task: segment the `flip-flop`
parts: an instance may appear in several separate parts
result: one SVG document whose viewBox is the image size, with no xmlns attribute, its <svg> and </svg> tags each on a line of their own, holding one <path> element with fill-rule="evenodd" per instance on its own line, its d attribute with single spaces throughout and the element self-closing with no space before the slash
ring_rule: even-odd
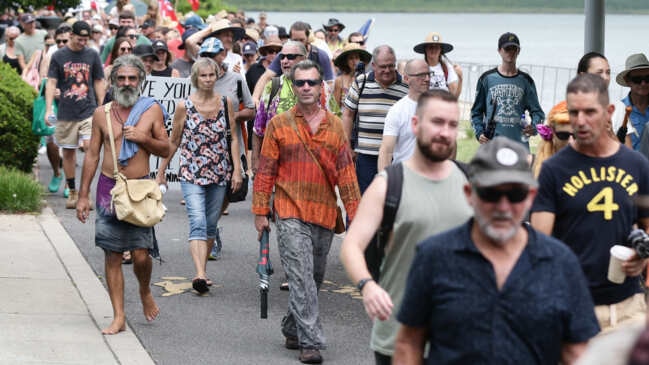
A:
<svg viewBox="0 0 649 365">
<path fill-rule="evenodd" d="M 123 252 L 122 260 L 122 264 L 131 264 L 133 263 L 132 258 L 130 251 L 127 251 Z"/>
<path fill-rule="evenodd" d="M 211 279 L 207 278 L 206 279 L 206 283 L 208 287 L 213 285 L 213 283 Z"/>
<path fill-rule="evenodd" d="M 197 278 L 192 281 L 192 285 L 193 289 L 197 291 L 199 294 L 203 294 L 209 291 L 209 288 L 205 279 L 199 278 Z"/>
<path fill-rule="evenodd" d="M 280 290 L 285 291 L 289 291 L 289 286 L 288 282 L 282 282 L 280 286 Z"/>
</svg>

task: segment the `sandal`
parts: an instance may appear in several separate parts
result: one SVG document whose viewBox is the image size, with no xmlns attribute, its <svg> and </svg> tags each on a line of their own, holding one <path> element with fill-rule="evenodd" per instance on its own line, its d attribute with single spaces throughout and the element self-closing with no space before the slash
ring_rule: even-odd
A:
<svg viewBox="0 0 649 365">
<path fill-rule="evenodd" d="M 289 291 L 289 286 L 288 282 L 282 282 L 280 286 L 280 290 L 285 291 Z"/>
<path fill-rule="evenodd" d="M 122 264 L 131 264 L 133 263 L 131 253 L 130 251 L 124 251 L 123 253 L 122 260 Z"/>
<path fill-rule="evenodd" d="M 209 291 L 209 288 L 205 279 L 199 278 L 197 278 L 192 281 L 192 285 L 193 289 L 197 291 L 199 294 L 203 294 Z"/>
</svg>

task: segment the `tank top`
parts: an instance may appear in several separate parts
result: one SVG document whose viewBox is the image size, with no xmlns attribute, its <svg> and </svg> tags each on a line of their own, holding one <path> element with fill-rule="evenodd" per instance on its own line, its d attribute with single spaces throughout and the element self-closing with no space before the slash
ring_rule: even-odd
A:
<svg viewBox="0 0 649 365">
<path fill-rule="evenodd" d="M 2 59 L 2 61 L 8 64 L 13 68 L 20 74 L 22 73 L 22 70 L 19 63 L 17 58 L 11 58 L 7 55 L 5 54 Z"/>
<path fill-rule="evenodd" d="M 167 77 L 171 77 L 172 72 L 172 68 L 168 66 L 163 70 L 159 71 L 155 70 L 151 70 L 151 76 L 158 76 Z"/>
</svg>

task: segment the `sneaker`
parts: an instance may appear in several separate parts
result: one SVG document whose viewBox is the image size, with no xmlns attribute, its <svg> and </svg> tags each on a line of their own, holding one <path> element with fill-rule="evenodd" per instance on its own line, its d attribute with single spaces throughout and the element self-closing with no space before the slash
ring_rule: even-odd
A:
<svg viewBox="0 0 649 365">
<path fill-rule="evenodd" d="M 297 337 L 290 336 L 286 336 L 285 339 L 285 348 L 287 349 L 294 350 L 298 350 L 299 348 L 299 341 Z"/>
<path fill-rule="evenodd" d="M 75 209 L 78 199 L 78 192 L 75 190 L 70 190 L 69 193 L 69 197 L 68 197 L 65 205 L 66 207 L 66 209 Z"/>
<path fill-rule="evenodd" d="M 221 259 L 222 255 L 221 256 L 222 242 L 220 238 L 220 234 L 221 228 L 217 226 L 217 230 L 215 239 L 215 243 L 209 256 L 208 255 L 208 260 L 214 261 L 217 260 Z"/>
<path fill-rule="evenodd" d="M 61 183 L 63 178 L 63 177 L 62 173 L 60 176 L 52 176 L 52 178 L 48 186 L 48 188 L 49 192 L 53 193 L 58 192 Z"/>
<path fill-rule="evenodd" d="M 300 349 L 299 361 L 306 364 L 319 364 L 323 362 L 323 359 L 318 349 Z"/>
<path fill-rule="evenodd" d="M 70 189 L 67 187 L 66 187 L 63 192 L 63 196 L 64 198 L 68 198 L 70 194 Z"/>
</svg>

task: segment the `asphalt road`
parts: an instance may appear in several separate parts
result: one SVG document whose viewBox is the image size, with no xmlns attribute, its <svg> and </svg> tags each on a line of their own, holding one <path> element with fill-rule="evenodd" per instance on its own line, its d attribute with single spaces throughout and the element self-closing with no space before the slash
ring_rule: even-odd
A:
<svg viewBox="0 0 649 365">
<path fill-rule="evenodd" d="M 259 306 L 258 276 L 255 271 L 259 248 L 250 211 L 250 193 L 247 201 L 230 205 L 228 216 L 223 216 L 219 224 L 224 245 L 222 260 L 208 262 L 208 275 L 215 282 L 208 295 L 200 297 L 190 290 L 183 293 L 163 296 L 166 291 L 161 287 L 153 285 L 152 292 L 162 312 L 156 321 L 149 323 L 144 319 L 137 289 L 137 283 L 130 266 L 124 266 L 126 309 L 128 323 L 157 364 L 297 364 L 298 351 L 283 348 L 284 339 L 280 331 L 280 322 L 286 311 L 288 294 L 278 288 L 284 275 L 279 259 L 275 234 L 271 232 L 271 259 L 275 267 L 275 273 L 271 278 L 269 297 L 268 319 L 260 319 Z M 328 348 L 322 352 L 326 364 L 373 364 L 373 355 L 368 346 L 371 324 L 364 311 L 360 300 L 355 294 L 338 258 L 341 238 L 336 236 L 330 253 L 325 283 L 319 296 L 321 317 L 327 339 Z M 164 263 L 153 262 L 152 284 L 162 282 L 169 277 L 181 277 L 170 282 L 187 286 L 195 272 L 187 245 L 188 226 L 185 208 L 179 204 L 182 195 L 178 184 L 172 184 L 163 199 L 168 211 L 164 221 L 155 228 Z M 104 252 L 94 245 L 94 210 L 87 224 L 82 224 L 76 219 L 75 211 L 66 209 L 62 189 L 57 193 L 47 195 L 46 200 L 104 285 Z M 45 155 L 39 155 L 39 179 L 45 188 L 53 174 Z M 78 152 L 77 185 L 80 181 L 83 154 Z M 96 185 L 96 178 L 92 185 L 93 195 Z"/>
</svg>

